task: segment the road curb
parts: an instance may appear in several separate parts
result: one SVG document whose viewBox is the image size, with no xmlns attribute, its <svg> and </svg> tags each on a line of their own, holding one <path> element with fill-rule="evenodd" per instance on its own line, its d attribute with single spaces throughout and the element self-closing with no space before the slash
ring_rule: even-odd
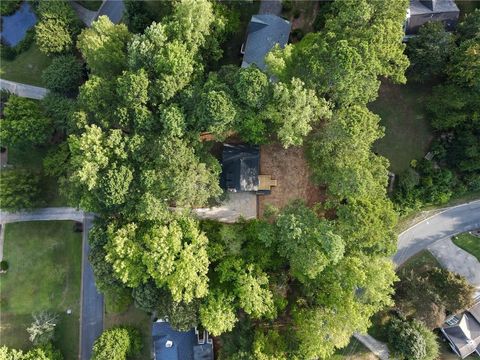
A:
<svg viewBox="0 0 480 360">
<path fill-rule="evenodd" d="M 397 237 L 401 237 L 400 236 L 414 228 L 420 224 L 427 221 L 436 216 L 440 215 L 445 212 L 453 209 L 473 204 L 473 203 L 480 202 L 480 198 L 472 201 L 457 205 L 445 208 L 438 209 L 441 210 L 441 211 L 428 217 L 429 218 L 424 219 L 413 225 L 407 229 L 398 234 Z"/>
</svg>

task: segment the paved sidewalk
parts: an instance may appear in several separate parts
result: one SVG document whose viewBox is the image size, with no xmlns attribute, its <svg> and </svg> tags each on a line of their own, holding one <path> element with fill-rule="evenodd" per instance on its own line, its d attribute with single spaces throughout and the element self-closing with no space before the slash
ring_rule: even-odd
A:
<svg viewBox="0 0 480 360">
<path fill-rule="evenodd" d="M 15 82 L 7 80 L 0 79 L 0 89 L 9 91 L 9 92 L 21 97 L 29 98 L 39 100 L 44 98 L 48 92 L 48 90 L 44 88 Z"/>
<path fill-rule="evenodd" d="M 433 244 L 433 245 L 427 249 L 435 256 L 442 266 L 451 271 L 463 276 L 473 285 L 478 288 L 480 288 L 480 264 L 477 258 L 455 245 L 450 238 L 445 238 Z"/>
<path fill-rule="evenodd" d="M 384 343 L 377 340 L 371 336 L 367 334 L 362 334 L 356 333 L 355 332 L 354 337 L 358 340 L 377 356 L 382 360 L 388 360 L 390 359 L 389 355 L 389 351 L 387 345 Z"/>
<path fill-rule="evenodd" d="M 70 220 L 74 221 L 83 222 L 85 215 L 83 211 L 78 210 L 74 208 L 66 207 L 57 207 L 53 208 L 43 208 L 35 209 L 31 211 L 17 212 L 8 212 L 0 210 L 0 223 L 3 224 L 15 222 L 36 221 L 61 220 Z M 93 219 L 93 214 L 86 214 L 87 218 Z"/>
</svg>

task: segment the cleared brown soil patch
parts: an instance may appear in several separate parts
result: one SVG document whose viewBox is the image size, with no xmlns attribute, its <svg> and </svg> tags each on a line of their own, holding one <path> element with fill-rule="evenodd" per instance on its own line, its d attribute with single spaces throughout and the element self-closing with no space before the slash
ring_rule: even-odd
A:
<svg viewBox="0 0 480 360">
<path fill-rule="evenodd" d="M 311 173 L 309 169 L 304 155 L 303 148 L 294 148 L 284 149 L 280 144 L 274 144 L 270 145 L 262 145 L 260 148 L 260 174 L 272 175 L 272 178 L 277 180 L 277 186 L 272 188 L 271 195 L 258 195 L 258 216 L 262 217 L 267 205 L 271 205 L 280 209 L 292 201 L 298 199 L 302 199 L 310 206 L 325 200 L 325 190 L 313 184 L 311 180 Z"/>
</svg>

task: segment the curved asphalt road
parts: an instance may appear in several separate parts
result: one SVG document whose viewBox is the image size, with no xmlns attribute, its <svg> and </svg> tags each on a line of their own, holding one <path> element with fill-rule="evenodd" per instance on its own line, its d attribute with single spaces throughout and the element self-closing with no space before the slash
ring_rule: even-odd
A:
<svg viewBox="0 0 480 360">
<path fill-rule="evenodd" d="M 79 222 L 83 222 L 82 247 L 82 272 L 81 295 L 81 305 L 80 310 L 81 314 L 80 327 L 80 360 L 89 360 L 91 357 L 93 343 L 103 330 L 103 308 L 104 306 L 103 297 L 96 288 L 93 270 L 88 260 L 89 249 L 88 236 L 95 215 L 67 207 L 60 207 L 58 208 L 47 208 L 37 209 L 27 212 L 21 212 L 11 213 L 0 210 L 0 223 L 4 229 L 3 224 L 15 222 L 36 221 L 71 220 Z M 3 246 L 3 237 L 0 237 L 0 246 Z"/>
<path fill-rule="evenodd" d="M 459 233 L 469 231 L 480 228 L 480 200 L 476 200 L 465 204 L 448 208 L 440 213 L 429 218 L 413 226 L 399 235 L 397 245 L 398 249 L 396 254 L 394 255 L 393 260 L 397 266 L 401 264 L 409 258 L 420 251 L 425 249 L 437 241 L 447 238 Z"/>
</svg>

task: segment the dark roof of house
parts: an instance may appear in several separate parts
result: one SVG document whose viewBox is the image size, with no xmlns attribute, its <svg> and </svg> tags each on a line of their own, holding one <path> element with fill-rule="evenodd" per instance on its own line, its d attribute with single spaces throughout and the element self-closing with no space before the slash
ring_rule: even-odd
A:
<svg viewBox="0 0 480 360">
<path fill-rule="evenodd" d="M 459 355 L 464 358 L 473 353 L 480 345 L 480 323 L 471 315 L 467 313 L 464 313 L 461 318 L 458 324 L 441 329 L 447 336 L 451 343 L 456 349 Z"/>
<path fill-rule="evenodd" d="M 222 161 L 222 165 L 221 186 L 226 190 L 241 192 L 246 191 L 256 191 L 258 187 L 259 163 L 260 157 L 258 146 L 241 145 L 223 144 Z"/>
<path fill-rule="evenodd" d="M 260 14 L 256 15 L 253 15 L 247 29 L 247 39 L 244 48 L 244 55 L 242 63 L 242 67 L 247 67 L 255 63 L 260 69 L 265 70 L 265 63 L 264 59 L 268 52 L 278 43 L 283 49 L 288 41 L 291 28 L 290 22 L 278 16 L 270 14 Z"/>
<path fill-rule="evenodd" d="M 473 306 L 469 309 L 468 310 L 468 311 L 476 320 L 480 325 L 480 301 Z"/>
<path fill-rule="evenodd" d="M 410 15 L 431 14 L 440 13 L 455 12 L 459 12 L 459 9 L 456 4 L 454 0 L 410 0 L 410 5 L 409 9 L 410 11 Z"/>
<path fill-rule="evenodd" d="M 177 331 L 172 328 L 168 322 L 157 321 L 153 323 L 152 330 L 152 334 L 155 360 L 213 360 L 213 345 L 208 343 L 202 345 L 198 343 L 198 339 L 194 329 L 186 332 Z M 167 347 L 167 340 L 172 342 L 171 347 Z"/>
</svg>

